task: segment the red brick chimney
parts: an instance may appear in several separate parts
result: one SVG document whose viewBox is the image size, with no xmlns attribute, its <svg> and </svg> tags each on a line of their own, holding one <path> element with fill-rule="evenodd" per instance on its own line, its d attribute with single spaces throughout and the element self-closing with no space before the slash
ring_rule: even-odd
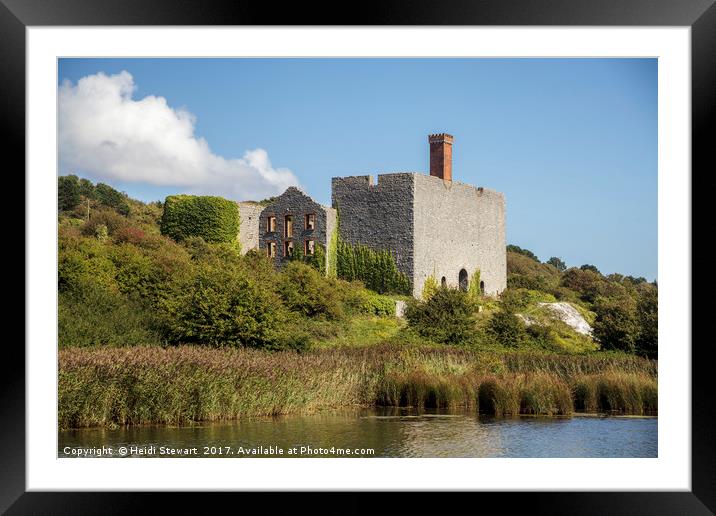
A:
<svg viewBox="0 0 716 516">
<path fill-rule="evenodd" d="M 452 156 L 453 136 L 445 133 L 432 134 L 428 137 L 430 148 L 430 175 L 435 176 L 448 181 L 452 181 Z"/>
</svg>

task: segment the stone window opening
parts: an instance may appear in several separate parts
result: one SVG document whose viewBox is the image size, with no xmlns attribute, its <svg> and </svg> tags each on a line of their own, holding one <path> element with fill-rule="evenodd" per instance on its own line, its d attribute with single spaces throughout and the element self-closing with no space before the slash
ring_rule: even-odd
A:
<svg viewBox="0 0 716 516">
<path fill-rule="evenodd" d="M 446 278 L 444 275 L 441 280 L 441 287 L 445 288 L 446 286 L 447 288 L 447 283 Z"/>
<path fill-rule="evenodd" d="M 483 296 L 485 293 L 485 285 L 484 281 L 480 281 L 480 291 Z"/>
<path fill-rule="evenodd" d="M 291 241 L 285 241 L 284 244 L 284 255 L 285 257 L 289 257 L 293 255 L 293 242 Z"/>
<path fill-rule="evenodd" d="M 274 242 L 268 242 L 267 249 L 267 253 L 268 257 L 272 258 L 276 256 L 276 243 Z"/>
<path fill-rule="evenodd" d="M 307 256 L 311 256 L 315 254 L 315 240 L 310 239 L 305 241 L 305 243 L 304 254 Z"/>
<path fill-rule="evenodd" d="M 459 286 L 460 290 L 465 291 L 469 290 L 468 289 L 468 274 L 466 270 L 465 269 L 461 269 L 459 273 Z"/>
<path fill-rule="evenodd" d="M 274 216 L 268 216 L 266 220 L 267 220 L 266 231 L 269 232 L 275 232 L 276 230 L 276 217 Z"/>
<path fill-rule="evenodd" d="M 305 229 L 308 230 L 314 230 L 315 228 L 315 214 L 311 213 L 305 215 Z"/>
<path fill-rule="evenodd" d="M 284 232 L 284 236 L 285 238 L 289 238 L 293 236 L 293 217 L 290 215 L 286 215 L 285 217 Z"/>
</svg>

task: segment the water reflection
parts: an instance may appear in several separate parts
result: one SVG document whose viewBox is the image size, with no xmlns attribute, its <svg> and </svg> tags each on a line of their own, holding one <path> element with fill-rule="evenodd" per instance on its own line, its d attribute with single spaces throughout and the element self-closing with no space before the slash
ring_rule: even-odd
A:
<svg viewBox="0 0 716 516">
<path fill-rule="evenodd" d="M 134 446 L 145 450 L 150 447 L 198 448 L 198 456 L 205 456 L 203 446 L 217 447 L 207 455 L 214 457 L 227 456 L 222 447 L 230 447 L 233 457 L 250 456 L 288 456 L 288 449 L 311 448 L 299 456 L 324 457 L 337 456 L 336 452 L 314 453 L 318 448 L 329 450 L 335 448 L 356 450 L 372 448 L 376 457 L 657 457 L 657 418 L 614 418 L 590 417 L 554 418 L 538 417 L 494 418 L 479 416 L 472 412 L 418 411 L 414 409 L 371 408 L 325 412 L 318 414 L 246 419 L 238 421 L 196 425 L 185 427 L 148 426 L 113 429 L 89 429 L 59 432 L 59 457 L 70 456 L 66 448 L 88 448 Z M 131 455 L 140 456 L 138 451 Z"/>
</svg>

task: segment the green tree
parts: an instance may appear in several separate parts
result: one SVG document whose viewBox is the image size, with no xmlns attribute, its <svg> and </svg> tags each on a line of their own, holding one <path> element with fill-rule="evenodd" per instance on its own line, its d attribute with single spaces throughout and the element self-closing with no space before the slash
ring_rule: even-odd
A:
<svg viewBox="0 0 716 516">
<path fill-rule="evenodd" d="M 506 249 L 508 252 L 512 252 L 526 256 L 530 258 L 535 261 L 540 262 L 539 258 L 531 251 L 520 247 L 515 245 L 509 244 L 511 245 L 507 245 Z"/>
<path fill-rule="evenodd" d="M 81 200 L 80 195 L 80 185 L 78 177 L 75 175 L 68 175 L 58 177 L 58 207 L 60 211 L 69 211 L 78 206 Z"/>
<path fill-rule="evenodd" d="M 591 264 L 582 264 L 584 265 L 580 266 L 580 270 L 585 271 L 591 271 L 597 274 L 601 275 L 601 273 L 597 267 Z"/>
<path fill-rule="evenodd" d="M 633 297 L 626 295 L 617 298 L 597 297 L 594 309 L 596 316 L 593 326 L 593 336 L 601 345 L 603 349 L 613 349 L 632 353 L 635 352 L 640 332 L 640 327 L 637 312 L 637 304 Z"/>
<path fill-rule="evenodd" d="M 648 286 L 652 288 L 646 288 L 641 292 L 637 305 L 637 316 L 639 327 L 639 334 L 636 345 L 637 351 L 641 354 L 650 358 L 656 359 L 658 355 L 658 290 L 650 285 Z"/>
<path fill-rule="evenodd" d="M 560 258 L 558 257 L 551 257 L 546 263 L 553 265 L 558 271 L 563 272 L 567 269 L 565 262 Z"/>
<path fill-rule="evenodd" d="M 79 180 L 79 190 L 81 195 L 88 199 L 95 199 L 95 188 L 94 184 L 90 181 L 83 178 Z"/>
<path fill-rule="evenodd" d="M 123 215 L 128 215 L 130 210 L 126 195 L 103 183 L 98 183 L 95 188 L 95 197 L 100 204 L 113 208 L 119 213 Z"/>
</svg>

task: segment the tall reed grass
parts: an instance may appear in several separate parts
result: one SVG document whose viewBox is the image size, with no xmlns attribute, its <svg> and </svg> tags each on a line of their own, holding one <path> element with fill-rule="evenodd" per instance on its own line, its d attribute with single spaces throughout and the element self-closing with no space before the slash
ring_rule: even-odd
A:
<svg viewBox="0 0 716 516">
<path fill-rule="evenodd" d="M 656 362 L 629 356 L 573 356 L 550 354 L 479 352 L 457 348 L 409 347 L 382 345 L 368 348 L 340 348 L 317 350 L 304 353 L 195 347 L 67 348 L 59 353 L 58 418 L 60 428 L 154 423 L 183 424 L 191 422 L 315 411 L 334 407 L 378 405 L 447 408 L 465 408 L 496 415 L 534 414 L 555 415 L 578 411 L 632 414 L 655 414 L 658 409 Z"/>
</svg>

